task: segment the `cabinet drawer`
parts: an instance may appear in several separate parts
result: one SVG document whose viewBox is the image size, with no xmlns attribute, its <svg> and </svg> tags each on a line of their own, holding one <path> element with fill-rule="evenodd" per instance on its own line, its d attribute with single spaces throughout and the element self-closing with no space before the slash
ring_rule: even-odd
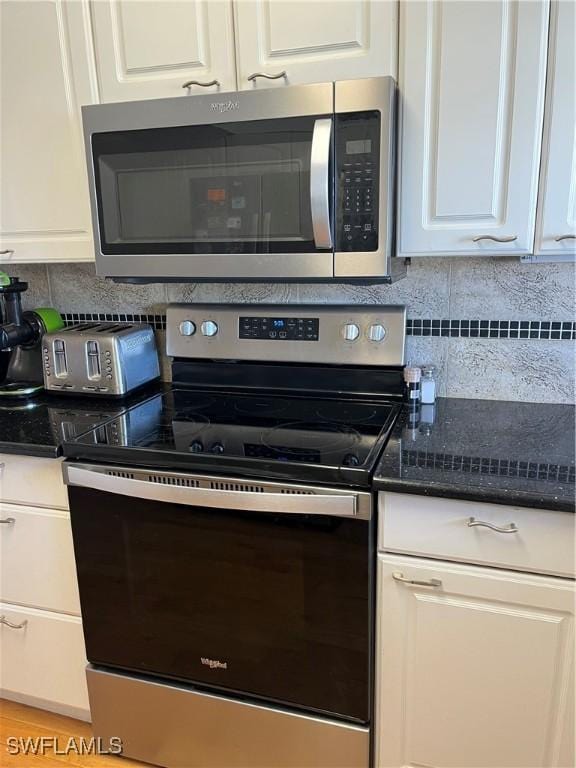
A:
<svg viewBox="0 0 576 768">
<path fill-rule="evenodd" d="M 0 522 L 0 599 L 6 602 L 23 604 L 39 608 L 80 615 L 80 607 L 69 516 L 67 512 L 5 504 L 0 502 L 0 520 L 10 522 Z"/>
<path fill-rule="evenodd" d="M 0 623 L 0 696 L 57 710 L 86 714 L 89 709 L 85 673 L 86 660 L 81 618 L 17 607 L 0 602 L 0 615 L 14 625 L 25 625 L 20 628 L 13 628 Z"/>
<path fill-rule="evenodd" d="M 63 481 L 62 474 L 62 460 L 6 454 L 0 454 L 0 501 L 59 509 L 68 509 L 68 500 L 66 488 Z"/>
<path fill-rule="evenodd" d="M 391 493 L 379 493 L 380 526 L 379 544 L 380 550 L 459 561 L 484 564 L 506 568 L 564 576 L 574 576 L 574 545 L 575 515 L 566 513 L 474 502 Z M 470 522 L 487 523 L 506 530 L 513 524 L 517 532 L 500 532 L 483 525 L 469 526 Z"/>
</svg>

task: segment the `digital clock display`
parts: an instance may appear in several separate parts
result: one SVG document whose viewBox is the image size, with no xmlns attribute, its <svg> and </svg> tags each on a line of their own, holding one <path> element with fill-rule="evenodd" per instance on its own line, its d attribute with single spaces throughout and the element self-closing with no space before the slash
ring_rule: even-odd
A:
<svg viewBox="0 0 576 768">
<path fill-rule="evenodd" d="M 372 143 L 371 139 L 359 139 L 357 140 L 350 140 L 346 141 L 346 155 L 369 154 L 372 150 Z"/>
<path fill-rule="evenodd" d="M 283 341 L 319 341 L 319 318 L 281 317 L 255 317 L 241 316 L 239 320 L 239 339 L 249 339 Z"/>
</svg>

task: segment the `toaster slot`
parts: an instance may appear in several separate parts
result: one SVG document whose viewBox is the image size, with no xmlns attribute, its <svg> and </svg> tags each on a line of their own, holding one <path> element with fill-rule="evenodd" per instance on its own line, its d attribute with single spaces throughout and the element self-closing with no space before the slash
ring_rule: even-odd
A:
<svg viewBox="0 0 576 768">
<path fill-rule="evenodd" d="M 99 342 L 90 339 L 86 344 L 87 375 L 89 380 L 101 379 L 100 353 Z"/>
<path fill-rule="evenodd" d="M 68 374 L 68 369 L 66 353 L 66 348 L 64 340 L 60 339 L 55 339 L 53 342 L 54 366 L 54 373 L 57 378 L 65 378 Z"/>
</svg>

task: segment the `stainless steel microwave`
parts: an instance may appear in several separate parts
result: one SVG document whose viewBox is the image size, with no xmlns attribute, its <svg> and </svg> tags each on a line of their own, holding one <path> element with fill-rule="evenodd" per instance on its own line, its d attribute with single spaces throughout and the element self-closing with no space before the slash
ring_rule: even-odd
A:
<svg viewBox="0 0 576 768">
<path fill-rule="evenodd" d="M 393 220 L 395 117 L 395 81 L 388 77 L 278 88 L 88 106 L 82 109 L 90 189 L 97 274 L 121 280 L 156 281 L 360 280 L 389 281 L 404 274 L 403 261 L 393 258 Z"/>
</svg>

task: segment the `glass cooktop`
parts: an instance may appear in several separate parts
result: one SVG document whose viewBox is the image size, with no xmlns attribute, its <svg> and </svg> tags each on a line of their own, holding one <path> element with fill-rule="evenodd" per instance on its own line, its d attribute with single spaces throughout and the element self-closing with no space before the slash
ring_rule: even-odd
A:
<svg viewBox="0 0 576 768">
<path fill-rule="evenodd" d="M 185 467 L 193 470 L 220 471 L 224 469 L 241 468 L 242 473 L 299 478 L 314 476 L 318 480 L 322 471 L 337 470 L 351 477 L 372 471 L 400 407 L 396 403 L 368 400 L 348 400 L 321 398 L 287 397 L 264 394 L 244 394 L 184 389 L 176 389 L 150 399 L 101 424 L 65 445 L 65 455 L 77 458 L 106 458 L 128 464 Z"/>
</svg>

